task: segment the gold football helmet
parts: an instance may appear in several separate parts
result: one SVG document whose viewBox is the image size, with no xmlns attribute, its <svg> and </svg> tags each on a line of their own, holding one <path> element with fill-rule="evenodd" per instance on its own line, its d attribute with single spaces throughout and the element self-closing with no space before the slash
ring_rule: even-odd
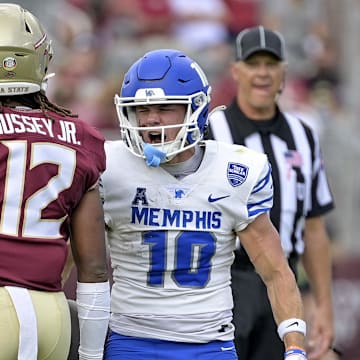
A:
<svg viewBox="0 0 360 360">
<path fill-rule="evenodd" d="M 45 91 L 46 87 L 48 66 L 53 54 L 51 43 L 38 19 L 30 12 L 18 5 L 1 3 L 0 6 L 0 96 L 19 95 L 41 91 Z"/>
</svg>

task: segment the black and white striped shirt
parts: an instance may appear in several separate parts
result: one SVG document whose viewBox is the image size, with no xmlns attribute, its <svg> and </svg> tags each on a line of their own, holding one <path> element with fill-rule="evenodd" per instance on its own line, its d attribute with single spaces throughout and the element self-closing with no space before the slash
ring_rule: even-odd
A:
<svg viewBox="0 0 360 360">
<path fill-rule="evenodd" d="M 322 215 L 331 210 L 334 206 L 333 198 L 328 183 L 323 163 L 318 136 L 311 128 L 295 116 L 288 113 L 283 113 L 277 108 L 275 118 L 264 121 L 253 121 L 247 118 L 242 112 L 235 101 L 224 111 L 217 111 L 212 114 L 210 120 L 209 137 L 217 140 L 244 145 L 250 148 L 266 153 L 272 166 L 272 174 L 274 186 L 274 203 L 270 215 L 272 221 L 279 232 L 285 254 L 290 258 L 296 258 L 304 251 L 303 231 L 306 218 Z M 235 265 L 239 262 L 235 259 Z"/>
</svg>

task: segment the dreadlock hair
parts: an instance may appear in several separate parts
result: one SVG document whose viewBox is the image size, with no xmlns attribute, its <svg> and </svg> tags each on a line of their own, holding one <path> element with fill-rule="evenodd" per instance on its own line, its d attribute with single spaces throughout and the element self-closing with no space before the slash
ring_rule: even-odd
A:
<svg viewBox="0 0 360 360">
<path fill-rule="evenodd" d="M 38 92 L 34 93 L 21 95 L 9 96 L 0 96 L 0 111 L 2 107 L 6 107 L 10 104 L 14 102 L 18 103 L 24 106 L 27 106 L 33 109 L 40 108 L 46 117 L 47 115 L 47 111 L 51 111 L 56 113 L 60 115 L 71 117 L 78 117 L 78 114 L 74 114 L 68 109 L 51 102 L 43 92 Z"/>
</svg>

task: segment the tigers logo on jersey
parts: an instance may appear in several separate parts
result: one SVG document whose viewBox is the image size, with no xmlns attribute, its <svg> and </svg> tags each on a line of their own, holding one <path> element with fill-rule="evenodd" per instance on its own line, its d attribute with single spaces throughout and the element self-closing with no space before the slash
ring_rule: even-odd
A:
<svg viewBox="0 0 360 360">
<path fill-rule="evenodd" d="M 182 199 L 186 198 L 188 194 L 191 190 L 193 188 L 189 187 L 183 187 L 185 186 L 180 187 L 177 185 L 169 185 L 165 187 L 167 191 L 175 203 L 177 204 L 181 203 Z"/>
<path fill-rule="evenodd" d="M 238 186 L 245 182 L 246 179 L 248 174 L 248 170 L 249 170 L 247 166 L 237 163 L 228 163 L 227 172 L 227 177 L 230 184 L 234 187 Z"/>
<path fill-rule="evenodd" d="M 176 189 L 175 192 L 175 199 L 180 199 L 185 196 L 185 192 L 181 189 Z"/>
</svg>

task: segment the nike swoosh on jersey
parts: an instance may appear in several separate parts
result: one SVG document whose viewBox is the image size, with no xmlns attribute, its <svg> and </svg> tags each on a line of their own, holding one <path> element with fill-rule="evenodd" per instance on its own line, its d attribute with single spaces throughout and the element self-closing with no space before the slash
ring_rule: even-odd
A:
<svg viewBox="0 0 360 360">
<path fill-rule="evenodd" d="M 228 195 L 217 197 L 212 197 L 212 194 L 210 194 L 208 198 L 208 202 L 214 202 L 224 199 L 228 197 L 230 197 L 230 195 Z"/>
<path fill-rule="evenodd" d="M 222 352 L 223 351 L 227 351 L 235 349 L 234 348 L 234 346 L 230 347 L 221 347 Z"/>
</svg>

